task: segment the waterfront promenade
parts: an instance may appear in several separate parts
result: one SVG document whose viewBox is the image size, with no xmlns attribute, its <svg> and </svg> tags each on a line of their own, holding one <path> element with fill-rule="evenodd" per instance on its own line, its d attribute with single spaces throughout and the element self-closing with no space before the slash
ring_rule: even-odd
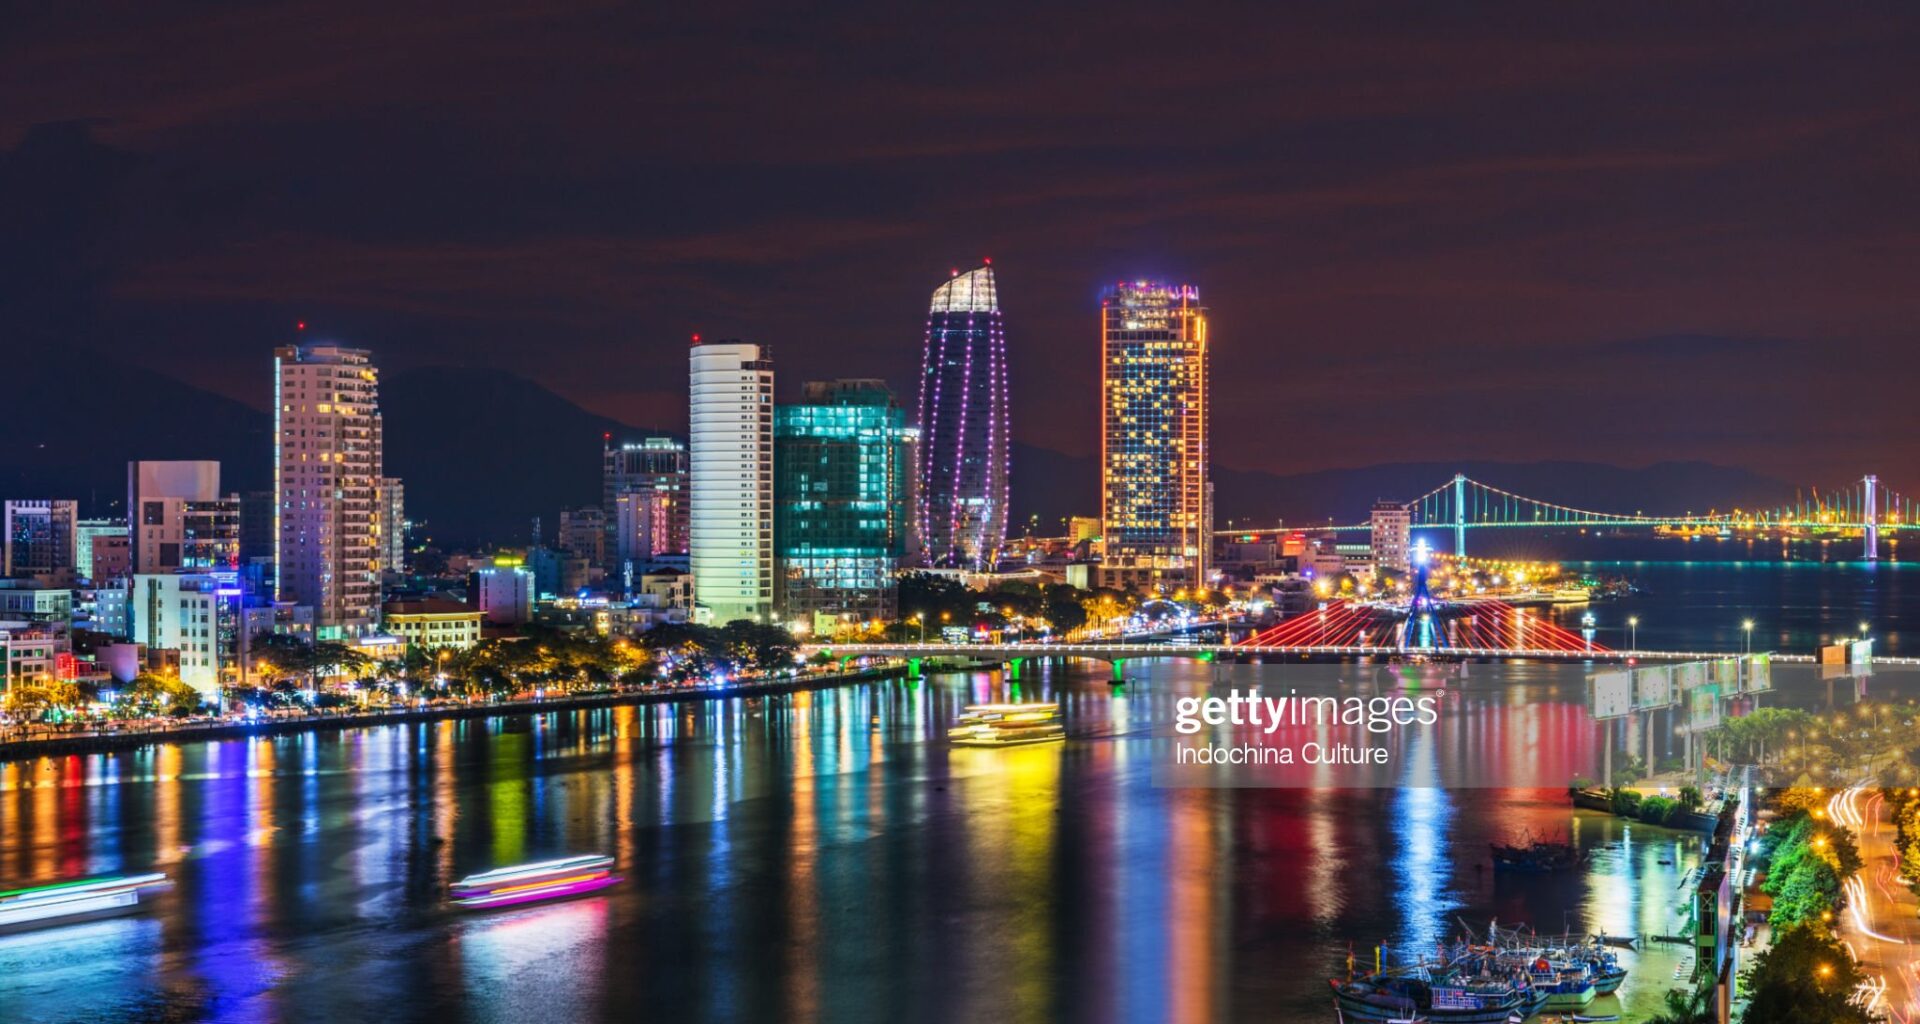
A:
<svg viewBox="0 0 1920 1024">
<path fill-rule="evenodd" d="M 902 673 L 903 666 L 890 665 L 847 671 L 802 672 L 794 676 L 737 681 L 718 686 L 704 685 L 607 690 L 508 700 L 442 701 L 417 706 L 356 710 L 323 709 L 250 718 L 220 718 L 191 722 L 157 720 L 116 723 L 110 728 L 88 727 L 72 730 L 36 725 L 32 734 L 0 730 L 0 762 L 38 757 L 118 751 L 160 744 L 366 727 L 437 720 L 523 715 L 618 705 L 714 700 L 781 694 L 886 678 Z"/>
</svg>

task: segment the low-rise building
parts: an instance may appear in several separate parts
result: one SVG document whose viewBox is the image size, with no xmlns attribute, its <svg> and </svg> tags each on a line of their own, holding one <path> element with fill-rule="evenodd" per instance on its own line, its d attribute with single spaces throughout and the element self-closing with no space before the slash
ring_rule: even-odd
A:
<svg viewBox="0 0 1920 1024">
<path fill-rule="evenodd" d="M 230 579 L 208 574 L 136 573 L 129 606 L 133 640 L 150 648 L 178 650 L 180 680 L 198 691 L 207 701 L 218 703 L 222 687 L 239 683 L 245 621 L 241 588 Z"/>
<path fill-rule="evenodd" d="M 66 639 L 50 629 L 21 622 L 0 623 L 0 667 L 4 667 L 4 680 L 7 691 L 19 686 L 35 686 L 44 685 L 56 678 L 56 663 L 59 656 L 66 651 Z"/>
<path fill-rule="evenodd" d="M 63 633 L 71 629 L 73 614 L 73 590 L 62 587 L 47 587 L 29 580 L 13 579 L 0 579 L 0 620 L 18 621 L 41 626 Z"/>
<path fill-rule="evenodd" d="M 412 645 L 428 649 L 464 649 L 472 647 L 481 640 L 483 613 L 478 609 L 465 603 L 439 598 L 388 602 L 383 609 L 383 628 Z"/>
<path fill-rule="evenodd" d="M 77 576 L 82 580 L 97 581 L 126 575 L 130 572 L 129 535 L 127 524 L 124 519 L 80 519 L 75 528 L 75 559 Z"/>
<path fill-rule="evenodd" d="M 532 620 L 533 574 L 517 559 L 497 559 L 495 564 L 478 570 L 474 575 L 472 594 L 485 622 L 496 625 L 518 625 Z"/>
</svg>

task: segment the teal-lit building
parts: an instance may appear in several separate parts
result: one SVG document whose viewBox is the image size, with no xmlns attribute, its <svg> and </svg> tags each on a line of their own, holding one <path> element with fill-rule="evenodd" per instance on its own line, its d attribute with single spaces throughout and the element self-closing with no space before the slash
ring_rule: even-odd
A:
<svg viewBox="0 0 1920 1024">
<path fill-rule="evenodd" d="M 845 622 L 893 618 L 897 608 L 896 573 L 907 548 L 907 527 L 910 505 L 911 437 L 892 391 L 880 380 L 856 379 L 806 383 L 802 403 L 775 409 L 775 499 L 776 607 L 782 620 L 798 620 L 815 629 L 823 617 Z"/>
</svg>

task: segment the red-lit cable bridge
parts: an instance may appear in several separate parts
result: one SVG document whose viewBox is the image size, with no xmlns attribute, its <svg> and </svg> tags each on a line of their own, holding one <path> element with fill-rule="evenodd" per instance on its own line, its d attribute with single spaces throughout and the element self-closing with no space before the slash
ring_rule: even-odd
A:
<svg viewBox="0 0 1920 1024">
<path fill-rule="evenodd" d="M 1528 610 L 1493 600 L 1447 606 L 1430 626 L 1445 642 L 1418 646 L 1420 650 L 1456 650 L 1601 655 L 1614 654 L 1609 649 Z M 1397 639 L 1405 618 L 1382 605 L 1334 600 L 1321 609 L 1296 615 L 1231 646 L 1234 651 L 1295 650 L 1338 648 L 1401 649 Z"/>
</svg>

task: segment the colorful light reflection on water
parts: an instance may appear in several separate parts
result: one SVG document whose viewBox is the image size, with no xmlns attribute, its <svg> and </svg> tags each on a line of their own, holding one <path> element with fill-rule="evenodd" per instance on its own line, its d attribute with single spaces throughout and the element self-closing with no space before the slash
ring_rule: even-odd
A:
<svg viewBox="0 0 1920 1024">
<path fill-rule="evenodd" d="M 1331 1019 L 1324 979 L 1343 971 L 1349 942 L 1370 962 L 1374 942 L 1417 952 L 1451 933 L 1453 917 L 1651 934 L 1674 930 L 1672 899 L 1697 854 L 1695 839 L 1570 811 L 1555 791 L 1156 789 L 1149 782 L 1150 722 L 1209 683 L 1208 666 L 1151 665 L 1121 693 L 1106 686 L 1103 666 L 1030 666 L 1021 695 L 1062 702 L 1071 742 L 1010 750 L 949 750 L 939 739 L 963 704 L 1008 697 L 1008 684 L 991 672 L 900 681 L 758 701 L 603 709 L 507 722 L 443 722 L 0 765 L 0 884 L 26 884 L 76 875 L 163 870 L 178 884 L 145 915 L 0 938 L 0 999 L 9 1020 L 266 1019 L 592 1020 L 632 1018 L 754 1020 L 815 1018 L 1201 1020 L 1245 1017 Z M 1473 736 L 1415 745 L 1409 764 L 1438 773 L 1452 756 L 1535 757 L 1562 733 L 1576 695 L 1540 667 L 1524 702 L 1505 689 L 1468 690 Z M 575 901 L 470 916 L 444 906 L 448 882 L 491 867 L 583 852 L 614 854 L 623 884 Z M 1487 843 L 1522 830 L 1569 836 L 1596 853 L 1586 875 L 1511 879 L 1488 868 Z M 1656 1002 L 1672 966 L 1651 964 L 1645 1004 Z"/>
</svg>

